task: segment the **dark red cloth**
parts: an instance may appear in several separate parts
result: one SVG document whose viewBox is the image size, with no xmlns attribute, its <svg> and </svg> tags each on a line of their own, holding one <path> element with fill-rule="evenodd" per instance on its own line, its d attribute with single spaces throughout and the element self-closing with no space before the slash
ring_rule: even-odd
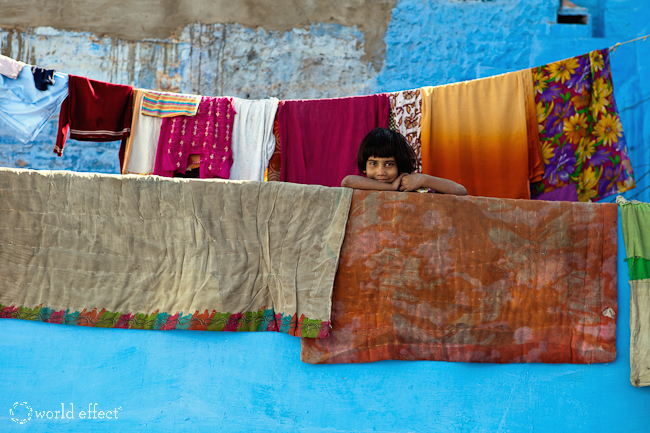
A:
<svg viewBox="0 0 650 433">
<path fill-rule="evenodd" d="M 357 164 L 357 153 L 361 140 L 375 127 L 388 127 L 390 104 L 387 93 L 365 96 L 332 99 L 283 101 L 278 110 L 279 130 L 282 144 L 281 161 L 281 181 L 338 187 L 345 176 L 358 173 Z"/>
<path fill-rule="evenodd" d="M 69 75 L 69 95 L 62 104 L 59 119 L 59 128 L 54 152 L 61 156 L 69 132 L 72 139 L 83 141 L 106 142 L 126 139 L 129 135 L 132 116 L 133 86 L 113 84 L 89 79 L 84 77 Z"/>
</svg>

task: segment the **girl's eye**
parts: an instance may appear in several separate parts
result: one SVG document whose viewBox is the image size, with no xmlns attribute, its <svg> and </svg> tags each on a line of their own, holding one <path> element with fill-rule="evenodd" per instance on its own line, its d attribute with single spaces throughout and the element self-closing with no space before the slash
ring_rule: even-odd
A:
<svg viewBox="0 0 650 433">
<path fill-rule="evenodd" d="M 385 166 L 387 166 L 391 167 L 395 165 L 395 163 L 389 162 L 385 164 L 387 165 Z"/>
</svg>

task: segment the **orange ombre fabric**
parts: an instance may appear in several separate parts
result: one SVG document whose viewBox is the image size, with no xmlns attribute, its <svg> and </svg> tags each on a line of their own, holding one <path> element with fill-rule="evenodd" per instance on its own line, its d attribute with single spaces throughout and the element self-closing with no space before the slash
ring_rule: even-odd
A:
<svg viewBox="0 0 650 433">
<path fill-rule="evenodd" d="M 529 180 L 540 179 L 543 173 L 531 74 L 529 70 L 525 70 L 492 77 L 440 86 L 422 88 L 422 163 L 423 173 L 449 179 L 464 185 L 470 195 L 503 198 L 530 198 Z"/>
</svg>

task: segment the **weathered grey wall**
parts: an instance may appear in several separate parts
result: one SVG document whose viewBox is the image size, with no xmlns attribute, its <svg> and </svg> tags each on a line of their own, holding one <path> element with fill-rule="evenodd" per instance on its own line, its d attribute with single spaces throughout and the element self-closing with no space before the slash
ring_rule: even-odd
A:
<svg viewBox="0 0 650 433">
<path fill-rule="evenodd" d="M 184 0 L 141 1 L 115 0 L 109 2 L 101 0 L 63 0 L 53 1 L 31 0 L 3 0 L 0 15 L 0 27 L 7 29 L 14 28 L 23 29 L 46 26 L 61 30 L 83 31 L 127 40 L 164 39 L 180 35 L 187 26 L 194 23 L 213 24 L 236 23 L 249 28 L 263 28 L 269 31 L 284 31 L 301 28 L 309 28 L 312 23 L 338 24 L 348 27 L 356 27 L 364 34 L 365 46 L 364 60 L 370 60 L 377 71 L 381 66 L 385 49 L 383 37 L 390 21 L 391 12 L 396 0 Z"/>
<path fill-rule="evenodd" d="M 283 99 L 331 97 L 369 92 L 376 73 L 369 63 L 363 60 L 364 53 L 363 36 L 356 27 L 318 23 L 305 29 L 297 28 L 285 31 L 271 31 L 260 28 L 252 29 L 236 24 L 190 24 L 172 39 L 131 41 L 107 36 L 100 37 L 88 32 L 75 32 L 43 27 L 21 31 L 17 30 L 0 31 L 0 48 L 5 55 L 33 64 L 95 79 L 153 89 L 208 95 L 225 95 L 249 98 L 263 98 L 271 95 Z"/>
</svg>

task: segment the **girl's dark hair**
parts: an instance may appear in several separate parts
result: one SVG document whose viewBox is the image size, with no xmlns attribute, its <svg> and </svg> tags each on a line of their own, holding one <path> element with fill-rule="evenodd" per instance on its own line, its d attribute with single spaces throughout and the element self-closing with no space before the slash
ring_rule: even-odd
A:
<svg viewBox="0 0 650 433">
<path fill-rule="evenodd" d="M 366 169 L 366 162 L 370 157 L 387 158 L 391 157 L 395 158 L 399 174 L 404 173 L 410 174 L 416 169 L 417 159 L 415 153 L 404 136 L 400 133 L 386 128 L 379 127 L 374 129 L 364 137 L 360 145 L 357 157 L 358 170 L 363 173 Z"/>
</svg>

